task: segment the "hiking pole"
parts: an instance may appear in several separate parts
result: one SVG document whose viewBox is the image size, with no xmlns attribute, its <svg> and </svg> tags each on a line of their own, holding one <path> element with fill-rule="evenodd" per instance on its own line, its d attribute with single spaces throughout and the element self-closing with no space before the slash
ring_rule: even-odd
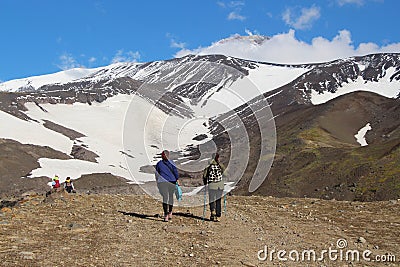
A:
<svg viewBox="0 0 400 267">
<path fill-rule="evenodd" d="M 224 189 L 223 193 L 225 192 L 224 199 L 224 214 L 226 217 L 227 209 L 227 194 L 229 193 L 229 189 L 227 187 L 226 192 L 225 190 L 225 183 L 224 185 Z"/>
<path fill-rule="evenodd" d="M 207 185 L 208 184 L 204 185 L 204 201 L 203 216 L 203 222 L 204 222 L 206 214 L 206 204 L 207 192 L 206 187 L 207 189 Z"/>
<path fill-rule="evenodd" d="M 224 213 L 226 217 L 227 207 L 227 194 L 228 193 L 224 194 Z"/>
</svg>

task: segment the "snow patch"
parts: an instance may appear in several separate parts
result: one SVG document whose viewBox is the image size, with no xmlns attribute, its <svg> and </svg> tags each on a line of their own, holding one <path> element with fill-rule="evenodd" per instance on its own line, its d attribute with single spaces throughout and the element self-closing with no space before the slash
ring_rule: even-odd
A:
<svg viewBox="0 0 400 267">
<path fill-rule="evenodd" d="M 63 152 L 68 155 L 71 153 L 73 143 L 70 139 L 63 135 L 46 128 L 40 123 L 33 121 L 27 121 L 20 119 L 5 112 L 0 111 L 0 119 L 1 123 L 0 132 L 0 138 L 11 139 L 19 142 L 23 144 L 29 144 L 41 146 L 47 146 L 52 148 L 58 151 Z"/>
<path fill-rule="evenodd" d="M 84 77 L 93 73 L 97 72 L 100 68 L 87 69 L 85 68 L 75 68 L 55 73 L 19 79 L 8 81 L 0 84 L 0 91 L 15 92 L 22 88 L 30 88 L 31 90 L 35 90 L 39 88 L 44 85 L 51 84 L 64 84 Z"/>
<path fill-rule="evenodd" d="M 367 146 L 368 144 L 365 138 L 367 131 L 372 130 L 372 129 L 369 122 L 364 127 L 360 129 L 356 135 L 354 135 L 358 143 L 362 146 Z"/>
<path fill-rule="evenodd" d="M 82 175 L 96 173 L 111 173 L 115 175 L 121 174 L 121 170 L 116 166 L 109 166 L 102 164 L 75 159 L 64 160 L 56 159 L 41 158 L 39 160 L 40 168 L 35 169 L 31 173 L 30 178 L 37 177 L 53 177 L 56 173 L 60 179 L 60 183 L 64 182 L 68 176 L 74 179 L 81 177 Z M 128 172 L 125 173 L 128 174 Z"/>
<path fill-rule="evenodd" d="M 400 81 L 394 80 L 390 82 L 390 77 L 396 72 L 395 68 L 389 68 L 386 73 L 386 75 L 377 82 L 365 81 L 362 77 L 358 77 L 358 78 L 355 82 L 345 83 L 342 84 L 342 87 L 339 87 L 335 93 L 328 92 L 324 92 L 321 94 L 315 90 L 311 90 L 311 100 L 312 104 L 316 105 L 325 103 L 339 96 L 358 91 L 364 91 L 376 93 L 385 97 L 391 98 L 395 98 L 400 92 Z"/>
<path fill-rule="evenodd" d="M 256 69 L 249 69 L 249 75 L 237 80 L 230 85 L 229 84 L 221 89 L 217 92 L 211 91 L 208 96 L 204 96 L 204 102 L 197 107 L 195 106 L 189 106 L 194 110 L 196 114 L 210 117 L 230 111 L 248 102 L 256 97 L 285 85 L 299 76 L 308 71 L 308 69 L 302 68 L 295 68 L 260 64 Z M 219 88 L 226 81 L 223 81 L 214 88 Z"/>
<path fill-rule="evenodd" d="M 63 104 L 42 104 L 42 107 L 48 112 L 44 112 L 33 103 L 26 103 L 27 110 L 26 114 L 32 118 L 39 120 L 48 120 L 81 133 L 86 136 L 77 139 L 77 144 L 83 144 L 88 150 L 92 151 L 98 155 L 97 163 L 75 160 L 68 161 L 62 160 L 53 160 L 43 159 L 39 162 L 42 168 L 33 171 L 31 177 L 45 176 L 52 177 L 55 169 L 60 170 L 55 173 L 69 172 L 71 169 L 71 178 L 77 178 L 84 174 L 106 172 L 129 179 L 129 173 L 125 161 L 125 156 L 121 151 L 129 153 L 123 149 L 122 136 L 125 113 L 132 97 L 128 95 L 118 95 L 100 103 L 94 102 L 91 106 L 85 103 Z"/>
<path fill-rule="evenodd" d="M 101 103 L 94 102 L 91 106 L 85 103 L 63 104 L 44 104 L 40 105 L 48 112 L 45 112 L 33 103 L 26 103 L 28 116 L 38 121 L 47 120 L 84 134 L 85 136 L 72 141 L 62 135 L 45 128 L 40 123 L 36 123 L 41 131 L 48 131 L 39 135 L 44 139 L 37 144 L 50 146 L 56 149 L 64 143 L 63 150 L 69 154 L 74 142 L 97 154 L 96 163 L 79 160 L 39 159 L 40 167 L 33 171 L 31 177 L 47 176 L 52 178 L 56 172 L 60 177 L 69 176 L 74 179 L 88 173 L 110 173 L 140 183 L 154 180 L 154 174 L 141 172 L 141 167 L 151 165 L 156 162 L 155 157 L 163 148 L 171 150 L 182 149 L 191 144 L 199 144 L 199 141 L 191 140 L 194 136 L 208 133 L 208 128 L 203 125 L 209 119 L 201 118 L 190 120 L 168 115 L 144 99 L 136 95 L 125 95 L 121 94 L 110 98 Z M 13 139 L 21 128 L 21 136 L 25 137 L 27 142 L 32 142 L 33 136 L 25 134 L 31 131 L 32 123 L 24 127 L 24 123 L 28 123 L 9 115 L 8 116 L 21 124 L 10 127 L 9 135 L 2 127 L 0 133 Z M 132 107 L 133 112 L 127 116 L 128 107 Z M 49 136 L 56 136 L 61 138 L 53 141 Z M 206 142 L 208 138 L 200 142 Z M 129 135 L 124 137 L 124 133 Z"/>
</svg>

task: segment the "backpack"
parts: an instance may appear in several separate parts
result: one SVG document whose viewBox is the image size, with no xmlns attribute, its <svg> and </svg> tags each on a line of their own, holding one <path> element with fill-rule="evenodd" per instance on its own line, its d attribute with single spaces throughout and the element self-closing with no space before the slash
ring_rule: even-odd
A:
<svg viewBox="0 0 400 267">
<path fill-rule="evenodd" d="M 222 181 L 223 173 L 222 174 L 222 169 L 219 164 L 212 164 L 208 167 L 207 174 L 208 183 L 213 182 L 217 182 Z"/>
</svg>

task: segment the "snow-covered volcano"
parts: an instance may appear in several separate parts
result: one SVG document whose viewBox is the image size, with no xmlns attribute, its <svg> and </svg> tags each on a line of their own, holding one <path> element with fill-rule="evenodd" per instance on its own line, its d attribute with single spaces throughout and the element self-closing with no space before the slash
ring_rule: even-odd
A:
<svg viewBox="0 0 400 267">
<path fill-rule="evenodd" d="M 1 94 L 0 113 L 1 120 L 0 137 L 16 140 L 24 144 L 47 146 L 71 156 L 68 160 L 41 158 L 39 162 L 41 167 L 32 171 L 30 177 L 52 176 L 56 173 L 63 177 L 70 176 L 77 178 L 84 174 L 105 172 L 139 182 L 151 181 L 154 175 L 145 168 L 156 162 L 158 153 L 164 148 L 177 152 L 178 162 L 183 166 L 191 161 L 190 149 L 211 140 L 214 134 L 211 122 L 234 110 L 238 114 L 245 113 L 247 103 L 251 103 L 263 95 L 267 97 L 275 116 L 279 116 L 286 106 L 295 103 L 308 105 L 321 104 L 346 93 L 362 90 L 369 91 L 391 98 L 400 97 L 400 54 L 379 54 L 362 57 L 357 57 L 319 64 L 295 65 L 284 65 L 250 61 L 220 55 L 198 56 L 193 55 L 170 60 L 145 63 L 119 63 L 95 69 L 76 69 L 58 73 L 6 82 L 0 85 Z"/>
</svg>

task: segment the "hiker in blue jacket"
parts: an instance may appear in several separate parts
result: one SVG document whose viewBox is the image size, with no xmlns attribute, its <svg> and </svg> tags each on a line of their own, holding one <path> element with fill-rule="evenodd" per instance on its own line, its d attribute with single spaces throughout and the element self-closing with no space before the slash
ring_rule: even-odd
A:
<svg viewBox="0 0 400 267">
<path fill-rule="evenodd" d="M 179 178 L 177 169 L 173 161 L 169 159 L 169 150 L 164 150 L 161 155 L 162 159 L 156 165 L 156 171 L 155 175 L 156 175 L 157 184 L 160 194 L 162 195 L 163 201 L 164 221 L 168 222 L 168 221 L 172 219 L 173 201 L 176 184 L 177 182 L 179 185 Z"/>
</svg>

